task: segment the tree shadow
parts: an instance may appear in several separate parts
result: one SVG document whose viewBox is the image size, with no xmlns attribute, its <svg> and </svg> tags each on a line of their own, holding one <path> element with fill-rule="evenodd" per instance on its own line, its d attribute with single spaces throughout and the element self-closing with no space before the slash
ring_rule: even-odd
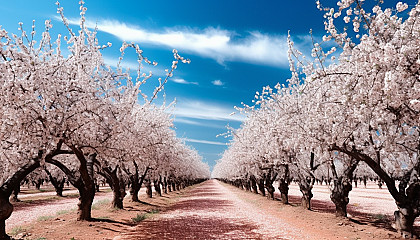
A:
<svg viewBox="0 0 420 240">
<path fill-rule="evenodd" d="M 125 239 L 204 239 L 267 239 L 262 235 L 255 232 L 258 226 L 243 222 L 231 221 L 225 218 L 207 218 L 196 216 L 190 216 L 188 217 L 166 218 L 161 218 L 157 221 L 150 220 L 146 220 L 139 225 L 135 229 L 130 230 L 123 234 Z"/>
<path fill-rule="evenodd" d="M 135 202 L 138 203 L 145 205 L 156 207 L 161 207 L 158 205 L 153 204 L 143 201 L 140 200 Z"/>
<path fill-rule="evenodd" d="M 352 216 L 348 219 L 356 224 L 363 225 L 370 225 L 378 228 L 385 229 L 393 232 L 397 232 L 392 226 L 393 221 L 394 217 L 390 215 L 380 214 L 375 214 L 364 212 L 352 205 L 348 205 L 348 214 Z M 317 212 L 328 213 L 335 214 L 335 205 L 330 201 L 324 201 L 312 199 L 311 202 L 311 210 Z M 296 206 L 301 206 L 301 197 L 293 195 L 289 195 L 289 204 Z M 415 225 L 414 227 L 414 231 L 418 236 L 420 233 L 420 226 Z M 276 195 L 280 196 L 277 192 Z"/>
</svg>

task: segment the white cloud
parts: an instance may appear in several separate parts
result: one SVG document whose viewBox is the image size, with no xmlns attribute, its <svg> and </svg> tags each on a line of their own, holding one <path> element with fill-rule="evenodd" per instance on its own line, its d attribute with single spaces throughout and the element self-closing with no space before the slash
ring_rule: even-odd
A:
<svg viewBox="0 0 420 240">
<path fill-rule="evenodd" d="M 239 36 L 241 40 L 234 39 L 238 34 L 231 31 L 215 28 L 209 28 L 201 30 L 194 30 L 186 28 L 167 28 L 161 31 L 154 31 L 143 29 L 137 26 L 130 25 L 114 20 L 101 20 L 97 21 L 87 21 L 85 25 L 91 28 L 97 27 L 99 31 L 107 32 L 125 41 L 170 47 L 183 51 L 214 59 L 222 64 L 226 61 L 240 61 L 265 65 L 282 66 L 288 66 L 287 45 L 286 36 L 272 36 L 263 34 L 259 32 L 250 32 L 245 36 Z M 79 25 L 79 20 L 71 19 L 68 22 L 75 25 Z"/>
<path fill-rule="evenodd" d="M 208 103 L 200 101 L 195 101 L 186 100 L 182 101 L 177 101 L 175 108 L 172 113 L 176 116 L 175 117 L 199 119 L 211 120 L 230 121 L 237 121 L 242 122 L 245 118 L 245 116 L 238 114 L 231 114 L 236 111 L 233 107 L 219 106 L 212 103 Z"/>
<path fill-rule="evenodd" d="M 172 81 L 176 83 L 183 84 L 188 84 L 199 85 L 198 82 L 191 82 L 187 81 L 184 79 L 179 78 L 175 78 L 173 79 L 169 79 Z"/>
<path fill-rule="evenodd" d="M 222 86 L 225 84 L 220 80 L 215 80 L 211 82 L 213 83 L 212 84 L 216 86 Z"/>
<path fill-rule="evenodd" d="M 203 123 L 196 121 L 191 120 L 177 117 L 175 117 L 174 120 L 174 122 L 181 123 L 190 124 L 188 125 L 193 125 L 204 126 L 204 123 Z"/>
<path fill-rule="evenodd" d="M 183 140 L 187 142 L 200 143 L 204 144 L 219 145 L 226 146 L 227 144 L 227 143 L 212 141 L 203 140 L 191 139 L 187 138 L 183 138 Z"/>
</svg>

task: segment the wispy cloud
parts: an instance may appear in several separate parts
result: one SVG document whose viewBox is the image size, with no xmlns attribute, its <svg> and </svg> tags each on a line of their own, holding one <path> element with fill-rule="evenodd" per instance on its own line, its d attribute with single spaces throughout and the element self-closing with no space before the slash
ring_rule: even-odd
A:
<svg viewBox="0 0 420 240">
<path fill-rule="evenodd" d="M 147 64 L 145 64 L 145 63 L 141 65 L 141 71 L 145 73 L 147 73 L 151 72 L 154 74 L 160 75 L 164 75 L 165 73 L 164 68 L 159 65 L 155 66 Z M 120 65 L 123 69 L 129 69 L 133 71 L 137 70 L 139 66 L 138 62 L 133 61 L 123 60 Z M 117 67 L 119 61 L 119 57 L 117 57 L 103 56 L 104 62 L 106 64 L 113 67 Z"/>
<path fill-rule="evenodd" d="M 232 114 L 232 112 L 236 112 L 233 107 L 219 106 L 212 103 L 208 103 L 200 101 L 192 100 L 194 101 L 188 100 L 178 101 L 172 113 L 177 117 L 198 119 L 211 120 L 233 121 L 237 121 L 241 122 L 246 118 L 242 115 L 238 114 Z"/>
<path fill-rule="evenodd" d="M 174 122 L 179 123 L 183 123 L 191 125 L 203 126 L 205 124 L 198 121 L 195 121 L 188 119 L 177 117 L 175 117 L 174 120 Z"/>
<path fill-rule="evenodd" d="M 184 79 L 179 78 L 175 78 L 173 79 L 169 79 L 172 81 L 176 83 L 183 84 L 188 84 L 199 85 L 198 82 L 191 82 L 187 81 Z"/>
<path fill-rule="evenodd" d="M 138 26 L 131 25 L 114 20 L 99 20 L 97 21 L 87 21 L 86 25 L 91 28 L 97 27 L 98 30 L 111 34 L 125 41 L 131 41 L 146 44 L 170 47 L 187 52 L 214 59 L 222 64 L 226 61 L 239 61 L 263 65 L 282 66 L 288 66 L 287 47 L 286 36 L 267 35 L 256 31 L 250 32 L 244 35 L 239 35 L 237 32 L 211 27 L 199 30 L 186 28 L 166 28 L 159 31 L 155 31 L 143 29 Z M 69 24 L 79 25 L 79 20 L 74 19 L 70 19 Z"/>
<path fill-rule="evenodd" d="M 216 86 L 222 86 L 225 84 L 220 80 L 215 80 L 211 82 L 213 83 L 212 84 Z"/>
<path fill-rule="evenodd" d="M 227 144 L 227 143 L 212 141 L 203 140 L 191 139 L 187 138 L 183 138 L 184 141 L 187 142 L 199 143 L 206 144 L 215 145 L 219 145 L 226 146 Z"/>
</svg>

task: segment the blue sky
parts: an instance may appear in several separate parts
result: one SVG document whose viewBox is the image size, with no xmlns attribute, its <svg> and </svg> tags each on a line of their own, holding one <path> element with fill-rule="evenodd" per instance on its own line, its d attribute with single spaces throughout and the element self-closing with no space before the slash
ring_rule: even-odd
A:
<svg viewBox="0 0 420 240">
<path fill-rule="evenodd" d="M 85 5 L 88 9 L 86 13 L 87 23 L 93 26 L 97 25 L 99 30 L 98 37 L 100 44 L 113 43 L 113 47 L 103 52 L 107 64 L 115 64 L 122 41 L 138 43 L 148 58 L 159 62 L 158 66 L 150 69 L 154 72 L 155 78 L 151 79 L 146 87 L 150 89 L 156 85 L 156 79 L 164 74 L 164 69 L 171 67 L 173 47 L 179 50 L 180 55 L 191 59 L 191 64 L 179 66 L 174 75 L 165 87 L 166 98 L 168 102 L 176 99 L 175 124 L 177 135 L 198 150 L 206 162 L 212 167 L 223 151 L 227 148 L 226 143 L 230 140 L 216 135 L 226 132 L 226 124 L 238 129 L 244 116 L 238 115 L 230 115 L 241 102 L 250 103 L 256 91 L 260 91 L 263 86 L 273 86 L 279 82 L 284 82 L 290 76 L 287 58 L 287 47 L 286 38 L 288 29 L 301 50 L 310 49 L 309 29 L 313 29 L 315 36 L 323 36 L 323 19 L 313 0 L 296 1 L 292 0 L 268 0 L 258 1 L 252 0 L 204 1 L 190 0 L 168 1 L 156 0 L 152 1 L 136 0 L 131 1 L 87 0 Z M 2 2 L 0 6 L 0 25 L 9 32 L 18 33 L 18 22 L 23 22 L 26 31 L 30 32 L 32 20 L 36 20 L 37 32 L 42 32 L 44 21 L 51 18 L 53 25 L 53 33 L 66 33 L 65 29 L 57 18 L 55 0 L 15 0 Z M 61 1 L 66 18 L 77 22 L 79 15 L 78 1 Z M 128 54 L 125 60 L 126 67 L 135 64 L 134 54 Z M 331 5 L 333 1 L 323 1 Z"/>
</svg>

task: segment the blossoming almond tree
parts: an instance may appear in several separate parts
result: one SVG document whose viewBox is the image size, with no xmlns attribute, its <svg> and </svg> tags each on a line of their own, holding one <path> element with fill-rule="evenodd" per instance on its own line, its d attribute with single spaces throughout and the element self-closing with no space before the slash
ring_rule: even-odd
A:
<svg viewBox="0 0 420 240">
<path fill-rule="evenodd" d="M 53 43 L 50 36 L 51 22 L 45 21 L 45 29 L 38 44 L 35 40 L 35 25 L 28 37 L 21 24 L 22 36 L 10 35 L 4 30 L 0 28 L 0 109 L 3 113 L 0 119 L 1 169 L 2 170 L 0 192 L 0 238 L 8 238 L 5 232 L 5 221 L 10 215 L 13 209 L 8 199 L 11 193 L 30 172 L 46 163 L 55 165 L 65 173 L 69 180 L 80 192 L 78 215 L 78 220 L 89 220 L 91 216 L 90 211 L 94 195 L 95 182 L 94 163 L 105 159 L 104 144 L 122 130 L 117 131 L 123 117 L 131 114 L 132 106 L 137 103 L 140 85 L 151 76 L 139 72 L 136 81 L 131 81 L 130 73 L 125 73 L 118 67 L 116 71 L 104 65 L 101 50 L 111 45 L 99 46 L 95 34 L 84 26 L 86 9 L 81 1 L 80 29 L 76 33 L 70 28 L 63 14 L 63 9 L 58 5 L 58 10 L 70 35 L 64 38 L 60 34 Z M 172 74 L 179 61 L 188 62 L 174 51 L 175 60 L 166 78 L 158 85 L 149 101 L 148 105 L 156 98 L 163 85 Z M 138 47 L 132 44 L 124 44 L 122 50 L 132 46 L 136 51 L 140 62 L 150 63 Z M 62 39 L 68 46 L 66 56 L 61 52 Z M 125 86 L 121 82 L 133 83 Z M 135 93 L 129 96 L 121 94 Z M 102 166 L 107 163 L 102 161 Z"/>
<path fill-rule="evenodd" d="M 343 50 L 336 64 L 324 67 L 321 62 L 305 66 L 306 82 L 312 84 L 307 88 L 327 87 L 319 101 L 323 108 L 317 119 L 318 126 L 326 126 L 327 120 L 332 129 L 317 137 L 332 151 L 340 152 L 357 161 L 365 162 L 387 186 L 398 207 L 395 213 L 396 227 L 404 236 L 411 235 L 414 219 L 419 216 L 419 208 L 420 190 L 418 174 L 419 168 L 419 150 L 418 133 L 419 108 L 418 104 L 419 94 L 420 44 L 419 2 L 407 11 L 408 5 L 403 3 L 397 3 L 395 10 L 375 6 L 370 14 L 362 6 L 360 1 L 338 1 L 338 12 L 331 8 L 326 15 L 326 28 L 328 33 L 323 40 L 334 39 Z M 344 22 L 352 21 L 355 34 L 362 34 L 357 42 L 352 42 L 347 31 L 339 32 L 335 22 L 345 12 Z M 315 56 L 321 58 L 328 55 L 315 48 Z M 397 188 L 395 180 L 401 180 Z"/>
</svg>

